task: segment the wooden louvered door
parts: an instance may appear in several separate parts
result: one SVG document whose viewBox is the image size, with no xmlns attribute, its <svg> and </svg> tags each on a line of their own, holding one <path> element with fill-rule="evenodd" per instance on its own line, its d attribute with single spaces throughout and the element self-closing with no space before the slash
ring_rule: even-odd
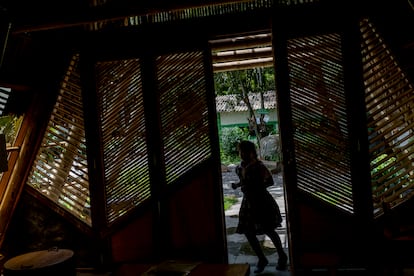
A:
<svg viewBox="0 0 414 276">
<path fill-rule="evenodd" d="M 275 63 L 277 82 L 277 90 L 286 192 L 290 234 L 291 265 L 299 272 L 307 268 L 335 266 L 342 262 L 346 266 L 346 261 L 342 260 L 342 256 L 357 244 L 357 240 L 363 239 L 366 229 L 357 222 L 370 220 L 367 214 L 369 203 L 360 204 L 358 200 L 369 202 L 368 192 L 355 183 L 368 182 L 359 165 L 368 159 L 362 152 L 363 144 L 358 142 L 361 126 L 364 122 L 362 83 L 358 74 L 362 70 L 358 67 L 359 39 L 356 21 L 348 20 L 349 28 L 335 27 L 335 20 L 331 20 L 329 29 L 325 26 L 312 26 L 311 22 L 300 34 L 296 34 L 292 27 L 292 34 L 275 26 L 274 31 Z M 348 62 L 351 54 L 355 62 Z M 354 257 L 360 253 L 356 252 Z"/>
<path fill-rule="evenodd" d="M 348 126 L 341 45 L 341 38 L 339 34 L 322 35 L 299 38 L 289 40 L 287 47 L 288 65 L 290 72 L 290 97 L 292 117 L 294 150 L 297 172 L 297 188 L 302 191 L 330 205 L 353 214 L 352 193 Z"/>
<path fill-rule="evenodd" d="M 101 62 L 96 63 L 96 77 L 98 96 L 97 104 L 99 112 L 104 169 L 106 217 L 106 223 L 110 225 L 119 218 L 126 215 L 133 209 L 146 201 L 150 196 L 150 185 L 146 139 L 142 83 L 139 58 L 113 61 Z"/>
<path fill-rule="evenodd" d="M 414 170 L 412 163 L 414 146 L 413 131 L 414 125 L 412 107 L 414 99 L 414 88 L 412 83 L 401 68 L 391 49 L 373 22 L 368 18 L 364 18 L 360 24 L 362 39 L 362 45 L 366 107 L 368 116 L 368 130 L 372 188 L 373 210 L 375 217 L 380 217 L 389 209 L 393 209 L 398 206 L 405 203 L 414 196 Z"/>
<path fill-rule="evenodd" d="M 157 80 L 160 98 L 160 106 L 161 134 L 166 172 L 166 183 L 169 184 L 173 183 L 192 168 L 211 158 L 212 152 L 209 133 L 209 120 L 208 99 L 206 96 L 206 85 L 204 58 L 204 53 L 201 51 L 193 51 L 184 53 L 175 53 L 156 57 Z"/>
<path fill-rule="evenodd" d="M 96 144 L 91 145 L 99 155 L 96 162 L 103 172 L 101 178 L 94 179 L 97 183 L 94 190 L 98 195 L 97 203 L 105 206 L 103 215 L 99 215 L 101 228 L 116 233 L 111 237 L 114 249 L 112 253 L 115 262 L 124 262 L 123 256 L 128 254 L 140 259 L 142 254 L 156 254 L 156 258 L 177 258 L 176 254 L 183 258 L 187 255 L 193 259 L 199 253 L 201 259 L 222 261 L 225 257 L 225 238 L 218 143 L 212 73 L 207 40 L 196 45 L 192 40 L 182 42 L 178 39 L 169 44 L 157 43 L 148 39 L 137 47 L 128 44 L 128 57 L 121 56 L 110 59 L 96 55 L 92 65 L 95 78 L 96 99 L 90 98 L 91 104 L 96 101 L 97 113 Z M 120 224 L 138 234 L 132 240 L 117 230 Z M 100 203 L 98 198 L 105 198 Z"/>
<path fill-rule="evenodd" d="M 111 224 L 119 217 L 124 215 L 151 197 L 151 186 L 149 172 L 149 153 L 147 147 L 148 139 L 147 135 L 145 111 L 141 72 L 141 62 L 138 58 L 122 60 L 97 62 L 96 67 L 99 115 L 102 138 L 102 146 L 106 197 L 107 223 Z M 159 90 L 159 111 L 153 109 L 152 114 L 160 117 L 149 119 L 159 119 L 161 124 L 159 130 L 160 151 L 163 155 L 161 159 L 164 162 L 161 175 L 165 175 L 164 183 L 171 184 L 184 175 L 192 168 L 211 158 L 211 146 L 209 134 L 209 115 L 207 103 L 204 58 L 202 50 L 192 52 L 164 55 L 155 57 L 157 90 Z"/>
</svg>

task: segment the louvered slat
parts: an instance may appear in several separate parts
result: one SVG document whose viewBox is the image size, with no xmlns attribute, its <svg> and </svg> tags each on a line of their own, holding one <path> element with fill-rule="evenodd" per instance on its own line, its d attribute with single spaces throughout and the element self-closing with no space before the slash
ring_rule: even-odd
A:
<svg viewBox="0 0 414 276">
<path fill-rule="evenodd" d="M 82 98 L 79 75 L 77 66 L 79 59 L 79 55 L 74 55 L 65 77 L 62 83 L 60 92 L 53 111 L 46 131 L 35 161 L 32 167 L 27 184 L 34 188 L 68 212 L 76 217 L 91 227 L 89 186 L 83 115 L 82 102 Z"/>
<path fill-rule="evenodd" d="M 344 91 L 342 58 L 341 49 L 341 37 L 337 34 L 327 34 L 288 40 L 288 61 L 291 89 L 290 93 L 292 108 L 292 116 L 294 128 L 294 136 L 295 154 L 297 169 L 297 182 L 298 188 L 330 204 L 353 214 L 353 204 L 350 165 L 348 125 Z"/>
<path fill-rule="evenodd" d="M 206 92 L 206 88 L 203 52 L 187 52 L 189 53 L 172 54 L 158 57 L 156 61 L 158 85 L 160 93 L 161 130 L 163 141 L 167 183 L 172 183 L 178 178 L 188 171 L 193 167 L 209 158 L 211 154 L 208 120 L 208 114 Z"/>
<path fill-rule="evenodd" d="M 362 37 L 362 49 L 366 103 L 368 123 L 369 141 L 371 161 L 371 174 L 374 209 L 374 214 L 378 216 L 384 213 L 383 206 L 384 202 L 392 208 L 411 198 L 414 194 L 414 183 L 413 179 L 414 171 L 412 164 L 414 157 L 414 141 L 411 136 L 414 123 L 414 116 L 412 109 L 414 102 L 414 90 L 389 49 L 374 26 L 368 19 L 363 19 L 360 25 Z"/>
<path fill-rule="evenodd" d="M 107 223 L 111 224 L 121 217 L 127 214 L 150 197 L 150 184 L 146 138 L 142 84 L 139 59 L 132 59 L 107 62 L 98 62 L 96 68 L 100 124 L 102 136 L 106 199 L 106 213 Z"/>
<path fill-rule="evenodd" d="M 8 99 L 11 93 L 11 88 L 1 87 L 0 88 L 0 115 L 3 115 L 4 110 L 8 101 Z"/>
<path fill-rule="evenodd" d="M 283 0 L 245 0 L 241 1 L 233 1 L 229 2 L 213 1 L 204 1 L 197 3 L 191 1 L 191 5 L 179 5 L 170 10 L 160 11 L 158 8 L 151 12 L 148 9 L 144 15 L 139 15 L 131 17 L 125 17 L 103 20 L 87 24 L 91 30 L 98 30 L 109 24 L 111 26 L 134 26 L 151 23 L 169 23 L 181 20 L 185 20 L 215 16 L 221 16 L 227 14 L 235 14 L 247 12 L 254 10 L 270 9 L 276 6 L 293 6 L 316 4 L 320 2 L 319 0 L 295 0 L 291 1 Z"/>
</svg>

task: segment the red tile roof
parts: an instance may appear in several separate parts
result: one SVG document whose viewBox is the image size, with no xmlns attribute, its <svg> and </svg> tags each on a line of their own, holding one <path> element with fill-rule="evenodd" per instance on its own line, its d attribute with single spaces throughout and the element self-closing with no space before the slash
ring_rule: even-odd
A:
<svg viewBox="0 0 414 276">
<path fill-rule="evenodd" d="M 231 95 L 216 96 L 216 106 L 217 112 L 239 112 L 248 111 L 247 105 L 243 101 L 237 94 L 229 94 Z M 268 91 L 264 93 L 264 109 L 276 109 L 276 96 L 275 91 Z M 260 98 L 260 93 L 249 93 L 249 98 L 252 106 L 254 110 L 262 109 Z"/>
</svg>

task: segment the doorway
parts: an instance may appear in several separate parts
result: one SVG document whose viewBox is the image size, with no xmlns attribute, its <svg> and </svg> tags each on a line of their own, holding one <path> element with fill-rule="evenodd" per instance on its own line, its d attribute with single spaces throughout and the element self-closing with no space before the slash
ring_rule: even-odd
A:
<svg viewBox="0 0 414 276">
<path fill-rule="evenodd" d="M 240 162 L 236 147 L 238 140 L 250 140 L 256 144 L 260 158 L 272 173 L 274 185 L 268 188 L 278 204 L 283 217 L 282 227 L 277 230 L 287 254 L 289 245 L 286 216 L 286 207 L 284 189 L 284 179 L 281 167 L 281 158 L 275 84 L 271 31 L 265 32 L 228 36 L 210 41 L 212 53 L 216 100 L 221 159 L 223 192 L 227 237 L 228 263 L 249 263 L 254 267 L 258 259 L 251 249 L 244 235 L 235 233 L 238 221 L 238 215 L 242 197 L 241 189 L 232 189 L 231 183 L 239 181 L 235 171 L 236 165 Z M 264 252 L 273 268 L 278 259 L 276 250 L 267 235 L 258 236 Z"/>
</svg>

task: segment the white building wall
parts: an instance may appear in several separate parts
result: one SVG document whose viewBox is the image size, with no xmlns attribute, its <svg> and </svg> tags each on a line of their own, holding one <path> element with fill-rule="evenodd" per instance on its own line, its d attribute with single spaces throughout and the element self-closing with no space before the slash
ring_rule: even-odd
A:
<svg viewBox="0 0 414 276">
<path fill-rule="evenodd" d="M 220 118 L 221 126 L 224 127 L 234 125 L 247 125 L 248 122 L 247 119 L 249 116 L 249 112 L 221 112 L 220 114 Z M 269 110 L 269 114 L 266 114 L 269 118 L 268 122 L 278 122 L 276 110 Z"/>
</svg>

